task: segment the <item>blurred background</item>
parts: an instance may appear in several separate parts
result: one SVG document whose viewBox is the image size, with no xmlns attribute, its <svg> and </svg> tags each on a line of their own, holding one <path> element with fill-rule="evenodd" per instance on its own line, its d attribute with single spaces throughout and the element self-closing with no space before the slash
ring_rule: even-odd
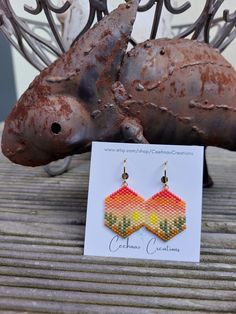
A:
<svg viewBox="0 0 236 314">
<path fill-rule="evenodd" d="M 25 60 L 14 48 L 10 46 L 6 39 L 0 34 L 0 117 L 0 121 L 4 120 L 19 97 L 27 88 L 30 83 L 39 72 Z M 164 17 L 163 22 L 162 29 L 158 35 L 158 37 L 166 36 L 171 37 L 171 31 L 168 26 L 174 27 L 185 24 L 190 24 L 197 19 L 203 8 L 205 3 L 205 0 L 192 1 L 191 1 L 192 7 L 187 12 L 179 15 L 171 16 L 168 15 Z M 150 33 L 152 17 L 154 12 L 151 10 L 147 13 L 140 13 L 139 12 L 134 31 L 134 37 L 138 35 L 138 41 L 142 41 L 146 39 Z M 64 27 L 64 41 L 70 41 L 69 35 L 76 31 L 79 32 L 78 26 L 74 27 L 69 23 L 75 19 L 76 23 L 80 22 L 80 29 L 82 29 L 88 17 L 86 14 L 88 13 L 88 0 L 73 0 L 83 3 L 84 11 L 78 11 L 85 16 L 84 17 L 75 10 L 68 23 Z M 31 0 L 10 0 L 11 3 L 15 11 L 19 16 L 30 19 L 32 24 L 37 23 L 46 24 L 46 20 L 44 14 L 40 14 L 36 16 L 30 15 L 24 11 L 24 3 L 35 7 L 35 1 Z M 236 68 L 236 59 L 235 54 L 236 44 L 236 40 L 224 51 L 224 55 Z M 223 5 L 218 14 L 222 16 L 223 10 L 227 8 L 230 12 L 234 12 L 236 8 L 236 0 L 225 0 Z M 109 8 L 110 10 L 125 1 L 119 0 L 108 0 Z M 175 0 L 171 2 L 180 5 L 187 1 Z M 58 4 L 63 3 L 63 0 L 52 1 Z M 58 27 L 61 27 L 59 20 L 58 21 Z M 64 22 L 64 17 L 60 20 Z M 144 4 L 147 1 L 143 0 Z"/>
</svg>

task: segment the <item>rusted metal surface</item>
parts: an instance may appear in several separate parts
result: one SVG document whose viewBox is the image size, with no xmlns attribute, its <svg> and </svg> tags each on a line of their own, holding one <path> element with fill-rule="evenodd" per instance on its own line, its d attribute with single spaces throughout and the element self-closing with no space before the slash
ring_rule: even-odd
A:
<svg viewBox="0 0 236 314">
<path fill-rule="evenodd" d="M 236 128 L 236 108 L 234 100 L 236 96 L 236 72 L 228 62 L 215 50 L 210 48 L 205 44 L 184 39 L 161 40 L 149 41 L 139 45 L 125 56 L 119 80 L 124 84 L 127 94 L 132 95 L 132 99 L 125 101 L 123 105 L 125 114 L 136 118 L 144 128 L 144 133 L 149 142 L 156 143 L 164 143 L 212 146 L 218 146 L 232 150 L 236 150 L 234 135 Z"/>
<path fill-rule="evenodd" d="M 29 166 L 39 166 L 69 155 L 86 152 L 90 149 L 92 141 L 125 141 L 143 143 L 159 143 L 216 146 L 236 150 L 234 137 L 236 126 L 236 106 L 234 100 L 236 96 L 236 72 L 228 62 L 214 49 L 202 43 L 185 39 L 172 39 L 148 40 L 126 53 L 139 1 L 133 0 L 122 5 L 85 34 L 77 42 L 70 50 L 40 74 L 21 98 L 6 121 L 2 141 L 2 152 L 13 162 Z"/>
</svg>

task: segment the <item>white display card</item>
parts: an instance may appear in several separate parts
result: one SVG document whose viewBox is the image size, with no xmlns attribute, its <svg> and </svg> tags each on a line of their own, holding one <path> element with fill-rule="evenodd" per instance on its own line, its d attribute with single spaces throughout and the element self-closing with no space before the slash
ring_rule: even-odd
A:
<svg viewBox="0 0 236 314">
<path fill-rule="evenodd" d="M 194 262 L 199 262 L 200 258 L 201 223 L 203 166 L 203 147 L 190 146 L 157 145 L 114 143 L 94 142 L 92 148 L 87 214 L 84 255 L 97 256 L 134 258 L 160 260 Z M 186 229 L 167 241 L 164 241 L 143 227 L 126 238 L 122 238 L 104 225 L 104 212 L 105 198 L 119 189 L 122 185 L 123 160 L 127 159 L 126 166 L 126 170 L 129 175 L 128 184 L 129 188 L 136 192 L 146 200 L 158 192 L 162 191 L 163 185 L 161 179 L 164 169 L 163 164 L 168 161 L 167 172 L 169 190 L 186 202 Z"/>
</svg>

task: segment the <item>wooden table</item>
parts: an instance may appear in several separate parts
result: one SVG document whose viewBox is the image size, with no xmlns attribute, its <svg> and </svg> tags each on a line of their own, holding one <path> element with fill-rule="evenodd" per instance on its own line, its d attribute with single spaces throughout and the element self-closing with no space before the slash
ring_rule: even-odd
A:
<svg viewBox="0 0 236 314">
<path fill-rule="evenodd" d="M 0 160 L 0 313 L 123 313 L 236 313 L 236 154 L 211 147 L 208 153 L 211 174 L 215 182 L 215 187 L 204 191 L 201 261 L 199 264 L 87 257 L 83 257 L 84 228 L 86 209 L 89 163 L 89 154 L 74 158 L 69 172 L 59 177 L 49 178 L 41 167 L 32 169 L 12 164 L 1 155 Z"/>
</svg>

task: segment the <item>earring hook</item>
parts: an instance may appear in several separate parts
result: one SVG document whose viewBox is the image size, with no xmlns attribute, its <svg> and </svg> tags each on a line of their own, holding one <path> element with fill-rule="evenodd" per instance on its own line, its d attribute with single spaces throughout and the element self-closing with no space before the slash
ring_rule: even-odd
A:
<svg viewBox="0 0 236 314">
<path fill-rule="evenodd" d="M 161 179 L 161 181 L 164 185 L 167 189 L 168 188 L 168 184 L 166 183 L 168 183 L 167 170 L 168 161 L 167 161 L 163 164 L 164 168 L 164 175 Z"/>
<path fill-rule="evenodd" d="M 123 181 L 123 185 L 127 185 L 127 180 L 129 177 L 128 173 L 126 171 L 126 164 L 127 160 L 126 158 L 123 162 L 123 172 L 122 177 Z"/>
</svg>

